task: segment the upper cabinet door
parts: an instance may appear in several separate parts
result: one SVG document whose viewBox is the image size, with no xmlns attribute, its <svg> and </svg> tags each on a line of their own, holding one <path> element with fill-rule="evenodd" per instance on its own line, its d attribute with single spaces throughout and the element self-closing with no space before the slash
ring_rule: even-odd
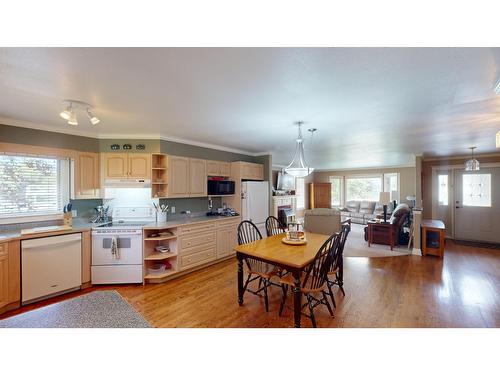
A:
<svg viewBox="0 0 500 375">
<path fill-rule="evenodd" d="M 168 156 L 168 197 L 189 197 L 189 158 L 173 156 Z M 203 177 L 206 179 L 206 176 Z"/>
<path fill-rule="evenodd" d="M 219 162 L 219 164 L 220 176 L 229 177 L 231 174 L 231 163 L 227 162 Z"/>
<path fill-rule="evenodd" d="M 244 162 L 246 163 L 241 163 L 241 179 L 258 180 L 263 180 L 263 165 L 255 163 L 250 163 Z"/>
<path fill-rule="evenodd" d="M 102 156 L 103 172 L 104 170 L 103 177 L 105 179 L 111 179 L 115 178 L 122 179 L 128 177 L 128 158 L 126 153 L 103 153 Z"/>
<path fill-rule="evenodd" d="M 189 159 L 189 189 L 191 197 L 203 196 L 207 196 L 207 182 L 206 161 L 199 159 Z"/>
<path fill-rule="evenodd" d="M 210 176 L 219 176 L 220 174 L 220 170 L 219 165 L 221 164 L 217 161 L 207 160 L 206 163 L 206 167 L 207 175 Z"/>
<path fill-rule="evenodd" d="M 95 153 L 79 152 L 75 162 L 75 175 L 74 179 L 75 191 L 75 199 L 93 199 L 100 198 L 99 169 L 99 155 Z"/>
<path fill-rule="evenodd" d="M 128 174 L 129 178 L 138 179 L 149 179 L 151 176 L 151 155 L 147 153 L 129 153 L 128 156 Z"/>
</svg>

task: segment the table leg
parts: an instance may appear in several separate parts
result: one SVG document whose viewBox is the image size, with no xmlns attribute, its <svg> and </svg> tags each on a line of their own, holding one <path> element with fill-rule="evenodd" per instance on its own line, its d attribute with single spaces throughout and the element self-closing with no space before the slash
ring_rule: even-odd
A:
<svg viewBox="0 0 500 375">
<path fill-rule="evenodd" d="M 237 253 L 238 269 L 237 273 L 238 283 L 238 303 L 240 307 L 243 303 L 243 296 L 244 292 L 243 287 L 243 257 L 241 253 Z"/>
<path fill-rule="evenodd" d="M 368 246 L 369 248 L 372 242 L 372 225 L 368 225 Z"/>
<path fill-rule="evenodd" d="M 301 310 L 302 306 L 301 301 L 301 291 L 300 289 L 301 285 L 300 278 L 301 274 L 301 270 L 295 270 L 294 272 L 293 270 L 294 282 L 293 292 L 294 298 L 294 327 L 296 328 L 300 328 L 301 326 Z"/>
</svg>

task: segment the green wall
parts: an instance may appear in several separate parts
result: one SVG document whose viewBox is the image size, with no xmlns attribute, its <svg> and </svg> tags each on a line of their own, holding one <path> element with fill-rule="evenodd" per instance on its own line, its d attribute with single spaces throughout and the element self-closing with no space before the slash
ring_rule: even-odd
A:
<svg viewBox="0 0 500 375">
<path fill-rule="evenodd" d="M 247 155 L 230 152 L 203 147 L 186 144 L 170 141 L 160 140 L 160 149 L 162 153 L 179 156 L 197 158 L 210 160 L 229 161 L 229 162 L 238 161 L 256 162 L 255 157 Z"/>
<path fill-rule="evenodd" d="M 61 133 L 46 131 L 0 124 L 0 142 L 20 144 L 67 149 L 71 149 L 80 151 L 97 152 L 99 151 L 99 140 L 94 138 L 72 135 Z"/>
</svg>

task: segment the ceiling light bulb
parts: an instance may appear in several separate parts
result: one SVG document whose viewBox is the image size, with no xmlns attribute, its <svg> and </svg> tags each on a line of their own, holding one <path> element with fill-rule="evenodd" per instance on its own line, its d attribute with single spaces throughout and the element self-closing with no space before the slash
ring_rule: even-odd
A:
<svg viewBox="0 0 500 375">
<path fill-rule="evenodd" d="M 67 123 L 70 125 L 77 126 L 78 124 L 76 116 L 77 115 L 73 112 L 71 112 L 71 117 L 69 118 Z"/>
<path fill-rule="evenodd" d="M 72 107 L 70 103 L 64 111 L 60 112 L 60 115 L 63 119 L 68 120 L 71 118 L 72 111 Z"/>
<path fill-rule="evenodd" d="M 97 125 L 100 121 L 100 119 L 94 116 L 91 112 L 89 108 L 87 108 L 87 114 L 92 125 Z"/>
</svg>

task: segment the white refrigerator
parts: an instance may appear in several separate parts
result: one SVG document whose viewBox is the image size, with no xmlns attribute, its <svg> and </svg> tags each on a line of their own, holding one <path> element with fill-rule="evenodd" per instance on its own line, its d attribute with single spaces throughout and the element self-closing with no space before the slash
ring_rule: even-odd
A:
<svg viewBox="0 0 500 375">
<path fill-rule="evenodd" d="M 242 187 L 241 191 L 242 197 L 242 220 L 250 220 L 255 224 L 263 236 L 264 237 L 266 236 L 265 221 L 269 215 L 269 186 L 268 181 L 247 181 L 242 183 Z"/>
</svg>

